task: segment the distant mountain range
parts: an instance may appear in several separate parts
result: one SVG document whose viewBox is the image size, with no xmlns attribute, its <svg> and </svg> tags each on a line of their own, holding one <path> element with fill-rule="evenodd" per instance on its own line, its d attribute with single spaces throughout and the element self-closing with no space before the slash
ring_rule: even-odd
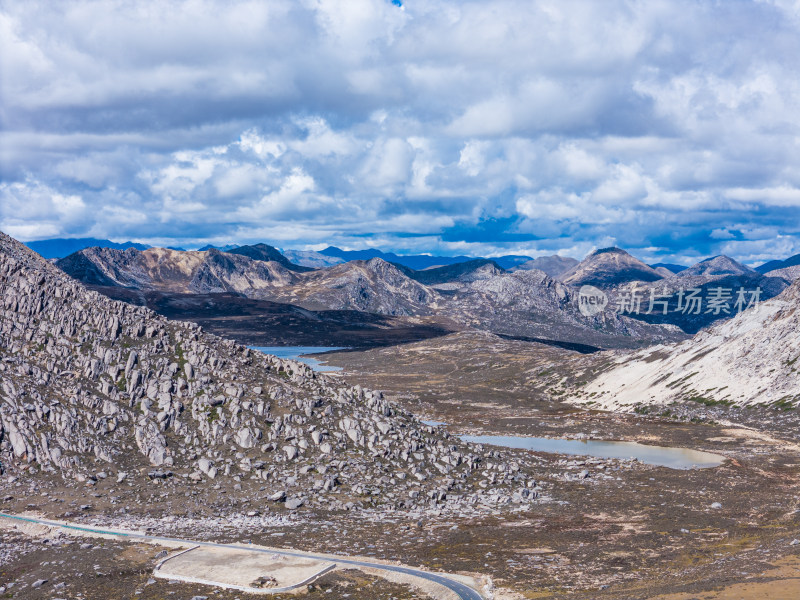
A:
<svg viewBox="0 0 800 600">
<path fill-rule="evenodd" d="M 791 267 L 800 266 L 800 253 L 784 260 L 773 260 L 756 267 L 755 270 L 763 274 L 768 272 Z"/>
<path fill-rule="evenodd" d="M 695 332 L 716 322 L 729 319 L 747 305 L 737 304 L 739 290 L 757 294 L 760 302 L 780 294 L 794 278 L 794 266 L 763 274 L 724 256 L 712 257 L 676 273 L 662 265 L 648 265 L 617 247 L 598 249 L 579 262 L 567 257 L 551 256 L 517 262 L 521 257 L 505 257 L 508 268 L 496 259 L 424 256 L 401 257 L 376 250 L 357 252 L 356 257 L 380 253 L 372 258 L 350 260 L 354 253 L 331 247 L 307 259 L 326 257 L 345 262 L 317 268 L 292 263 L 282 251 L 263 243 L 229 250 L 179 251 L 160 248 L 139 249 L 87 248 L 57 261 L 60 268 L 85 284 L 173 294 L 235 294 L 255 300 L 276 302 L 316 311 L 353 311 L 396 317 L 442 318 L 458 324 L 504 334 L 592 344 L 604 347 L 670 339 Z M 609 302 L 601 313 L 588 318 L 578 311 L 579 291 L 586 284 L 604 290 Z M 684 300 L 690 289 L 701 297 L 699 310 L 689 310 Z M 724 308 L 716 311 L 709 301 L 721 288 L 727 296 Z M 444 265 L 430 265 L 441 260 L 455 261 Z"/>
<path fill-rule="evenodd" d="M 27 242 L 24 244 L 46 259 L 61 258 L 78 251 L 92 247 L 99 247 L 117 249 L 121 249 L 134 248 L 138 250 L 145 250 L 151 246 L 132 242 L 116 243 L 106 239 L 88 238 L 57 238 Z"/>
<path fill-rule="evenodd" d="M 610 313 L 594 319 L 586 319 L 578 310 L 576 291 L 536 269 L 509 272 L 492 260 L 482 259 L 419 270 L 377 258 L 350 261 L 322 269 L 297 268 L 270 246 L 259 245 L 225 253 L 217 250 L 180 252 L 156 248 L 144 250 L 86 249 L 59 260 L 57 266 L 80 281 L 103 289 L 122 288 L 171 294 L 212 294 L 232 293 L 252 299 L 283 303 L 309 310 L 352 311 L 397 317 L 442 319 L 459 328 L 479 328 L 511 336 L 554 340 L 606 347 L 615 347 L 678 339 L 682 336 L 679 330 Z"/>
<path fill-rule="evenodd" d="M 287 263 L 299 267 L 322 268 L 353 260 L 369 260 L 373 258 L 380 258 L 388 262 L 405 266 L 417 270 L 466 262 L 476 260 L 476 257 L 462 256 L 449 257 L 426 255 L 400 255 L 375 249 L 356 251 L 347 251 L 331 246 L 319 252 L 292 250 L 280 251 L 266 244 L 244 245 L 228 244 L 219 246 L 209 245 L 201 247 L 197 251 L 215 250 L 240 254 L 258 252 L 258 247 L 268 253 L 275 252 L 287 258 Z M 90 238 L 58 238 L 28 242 L 25 244 L 44 257 L 50 259 L 62 258 L 84 249 L 94 247 L 124 250 L 130 248 L 145 250 L 152 246 L 131 242 L 117 243 L 106 239 Z M 531 260 L 529 256 L 508 255 L 492 259 L 505 270 Z M 271 260 L 282 261 L 273 254 Z M 174 250 L 185 251 L 181 248 L 169 248 Z"/>
<path fill-rule="evenodd" d="M 405 266 L 417 270 L 422 270 L 434 267 L 444 266 L 476 260 L 476 257 L 460 256 L 451 257 L 424 255 L 398 255 L 394 253 L 388 253 L 375 249 L 352 251 L 346 251 L 330 245 L 319 253 L 324 255 L 339 258 L 344 261 L 359 260 L 369 260 L 373 258 L 380 258 L 388 262 Z M 506 256 L 496 257 L 491 259 L 504 269 L 508 269 L 533 259 L 529 256 L 507 255 Z"/>
<path fill-rule="evenodd" d="M 208 244 L 196 251 L 218 250 L 222 252 L 231 252 L 241 248 L 268 248 L 284 256 L 292 265 L 313 268 L 323 268 L 353 260 L 369 260 L 373 258 L 380 258 L 388 262 L 417 270 L 468 262 L 486 258 L 464 256 L 400 255 L 375 249 L 347 251 L 331 245 L 320 252 L 288 249 L 280 250 L 266 244 L 245 245 L 229 244 L 218 246 Z M 85 248 L 96 247 L 116 249 L 134 248 L 144 251 L 152 246 L 131 241 L 120 243 L 98 238 L 55 238 L 24 243 L 29 247 L 47 259 L 62 258 Z M 522 255 L 505 255 L 487 258 L 505 270 L 538 269 L 556 278 L 580 262 L 574 258 L 557 255 L 534 258 Z M 753 269 L 762 274 L 785 268 L 800 266 L 800 253 L 784 260 L 771 260 Z M 676 274 L 688 267 L 671 263 L 655 263 L 646 265 L 662 276 L 669 276 L 668 272 Z M 186 251 L 180 247 L 168 247 L 173 250 Z M 606 248 L 595 252 L 604 252 L 612 249 Z"/>
<path fill-rule="evenodd" d="M 235 244 L 229 244 L 221 246 L 215 246 L 209 244 L 198 249 L 198 251 L 218 250 L 223 252 L 227 252 L 231 251 L 240 247 L 239 245 Z"/>
</svg>

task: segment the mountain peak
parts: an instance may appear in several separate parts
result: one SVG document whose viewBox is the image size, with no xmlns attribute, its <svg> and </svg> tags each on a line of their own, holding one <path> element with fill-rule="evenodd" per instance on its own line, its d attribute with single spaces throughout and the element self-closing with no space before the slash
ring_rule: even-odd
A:
<svg viewBox="0 0 800 600">
<path fill-rule="evenodd" d="M 662 279 L 662 275 L 624 250 L 617 247 L 609 247 L 596 250 L 590 254 L 581 262 L 562 274 L 559 278 L 563 282 L 573 286 L 592 285 L 600 287 L 610 287 L 634 281 L 650 282 Z"/>
<path fill-rule="evenodd" d="M 618 254 L 628 256 L 632 256 L 628 252 L 618 247 L 607 247 L 605 248 L 601 248 L 594 251 L 590 256 L 599 256 L 605 254 Z"/>
<path fill-rule="evenodd" d="M 680 277 L 703 276 L 709 277 L 720 276 L 754 274 L 755 271 L 733 259 L 724 255 L 720 255 L 703 260 L 689 268 L 682 271 L 677 275 Z"/>
</svg>

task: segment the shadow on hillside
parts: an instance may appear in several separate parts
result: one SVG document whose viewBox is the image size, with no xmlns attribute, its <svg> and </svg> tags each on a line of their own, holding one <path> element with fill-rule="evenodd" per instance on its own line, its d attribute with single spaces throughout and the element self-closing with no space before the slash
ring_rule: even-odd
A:
<svg viewBox="0 0 800 600">
<path fill-rule="evenodd" d="M 350 310 L 308 310 L 298 306 L 263 300 L 251 299 L 231 293 L 207 294 L 184 294 L 101 286 L 89 286 L 93 290 L 114 299 L 149 308 L 169 319 L 196 322 L 211 333 L 232 339 L 247 345 L 270 346 L 342 346 L 357 349 L 379 347 L 420 341 L 446 335 L 458 331 L 451 324 L 431 319 L 424 321 L 418 318 L 395 317 Z"/>
</svg>

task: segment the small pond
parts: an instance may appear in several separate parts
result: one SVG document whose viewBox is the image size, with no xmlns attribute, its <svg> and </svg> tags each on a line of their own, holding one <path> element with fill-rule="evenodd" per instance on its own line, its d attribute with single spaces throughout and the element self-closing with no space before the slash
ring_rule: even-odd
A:
<svg viewBox="0 0 800 600">
<path fill-rule="evenodd" d="M 467 442 L 503 447 L 551 453 L 617 459 L 627 459 L 634 458 L 645 464 L 668 467 L 675 469 L 708 468 L 719 466 L 726 460 L 724 456 L 692 449 L 657 446 L 642 444 L 636 442 L 618 441 L 555 439 L 538 437 L 482 435 L 476 436 L 462 434 L 459 438 Z M 437 426 L 445 424 L 433 421 L 425 421 L 428 425 Z"/>
<path fill-rule="evenodd" d="M 310 366 L 314 371 L 325 372 L 341 371 L 342 367 L 329 366 L 325 365 L 323 361 L 307 356 L 308 355 L 346 349 L 343 347 L 326 347 L 304 346 L 288 346 L 266 347 L 250 346 L 251 349 L 267 354 L 271 354 L 283 359 L 297 360 Z"/>
</svg>

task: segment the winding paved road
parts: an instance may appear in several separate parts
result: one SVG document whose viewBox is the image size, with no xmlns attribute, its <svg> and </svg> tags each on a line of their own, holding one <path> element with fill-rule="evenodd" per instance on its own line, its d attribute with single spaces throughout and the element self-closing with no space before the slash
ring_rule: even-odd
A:
<svg viewBox="0 0 800 600">
<path fill-rule="evenodd" d="M 88 533 L 117 536 L 128 539 L 136 539 L 156 542 L 179 543 L 185 545 L 191 545 L 222 548 L 238 548 L 256 552 L 274 554 L 293 557 L 310 558 L 326 561 L 334 560 L 339 564 L 370 568 L 399 573 L 421 578 L 441 585 L 452 591 L 462 600 L 484 600 L 482 596 L 474 589 L 446 575 L 432 573 L 408 567 L 383 564 L 329 555 L 325 556 L 302 552 L 296 552 L 230 544 L 196 541 L 165 537 L 153 536 L 131 532 L 121 532 L 77 525 L 66 524 L 30 517 L 26 517 L 0 512 L 0 517 L 26 522 Z"/>
</svg>

